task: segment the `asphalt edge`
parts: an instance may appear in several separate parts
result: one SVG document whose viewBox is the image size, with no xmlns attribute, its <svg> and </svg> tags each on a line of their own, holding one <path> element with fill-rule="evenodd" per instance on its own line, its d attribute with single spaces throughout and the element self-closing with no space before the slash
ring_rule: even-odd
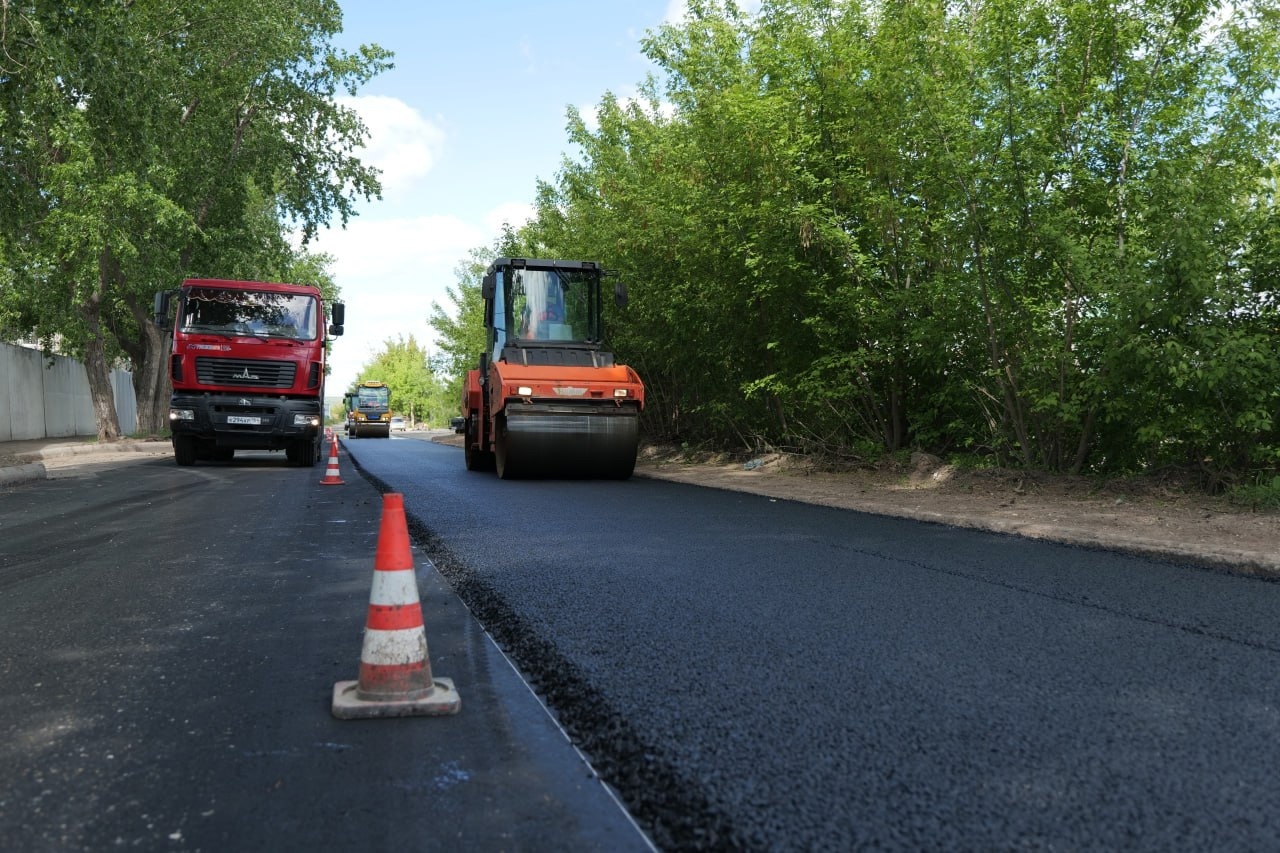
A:
<svg viewBox="0 0 1280 853">
<path fill-rule="evenodd" d="M 610 766 L 602 766 L 599 753 L 595 758 L 581 746 L 572 728 L 549 704 L 550 697 L 536 685 L 538 669 L 527 656 L 520 654 L 521 643 L 513 643 L 509 631 L 494 632 L 494 610 L 508 611 L 510 606 L 485 585 L 480 596 L 474 594 L 476 585 L 465 570 L 460 571 L 458 562 L 423 521 L 407 508 L 405 514 L 411 540 L 420 552 L 427 568 L 435 573 L 479 627 L 491 646 L 506 663 L 564 739 L 645 844 L 656 853 L 661 848 L 655 843 L 654 832 L 667 829 L 663 823 L 653 824 L 644 819 L 624 797 L 625 791 L 611 781 Z M 339 443 L 346 452 L 346 458 L 356 470 L 357 474 L 381 494 L 395 491 L 393 487 L 361 464 L 357 455 L 350 452 L 345 439 L 339 438 Z M 543 657 L 554 657 L 561 668 L 573 669 L 548 649 L 539 649 Z M 529 633 L 522 626 L 521 635 Z"/>
<path fill-rule="evenodd" d="M 720 483 L 698 483 L 669 472 L 637 468 L 634 476 L 755 495 L 774 500 L 808 504 L 873 515 L 898 518 L 1017 537 L 1058 543 L 1069 546 L 1155 559 L 1196 568 L 1275 582 L 1280 581 L 1280 554 L 1206 547 L 1198 549 L 1180 548 L 1164 542 L 1138 537 L 1094 535 L 1086 531 L 1068 527 L 1048 528 L 1041 524 L 1016 522 L 979 516 L 970 516 L 879 505 L 872 502 L 857 507 L 841 503 L 808 501 L 769 491 L 766 486 L 756 489 Z"/>
</svg>

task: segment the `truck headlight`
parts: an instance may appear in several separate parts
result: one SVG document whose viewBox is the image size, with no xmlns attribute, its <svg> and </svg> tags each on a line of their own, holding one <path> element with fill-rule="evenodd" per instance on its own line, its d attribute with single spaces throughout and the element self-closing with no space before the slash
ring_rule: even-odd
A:
<svg viewBox="0 0 1280 853">
<path fill-rule="evenodd" d="M 532 395 L 533 389 L 529 386 L 517 386 L 516 392 L 518 396 L 527 397 Z"/>
<path fill-rule="evenodd" d="M 172 409 L 171 407 L 169 414 L 170 421 L 195 421 L 194 409 Z"/>
<path fill-rule="evenodd" d="M 319 418 L 316 416 L 305 414 L 295 414 L 293 421 L 294 426 L 319 426 Z"/>
<path fill-rule="evenodd" d="M 622 388 L 615 388 L 613 394 L 614 398 L 623 398 L 627 397 L 629 393 L 628 389 Z"/>
</svg>

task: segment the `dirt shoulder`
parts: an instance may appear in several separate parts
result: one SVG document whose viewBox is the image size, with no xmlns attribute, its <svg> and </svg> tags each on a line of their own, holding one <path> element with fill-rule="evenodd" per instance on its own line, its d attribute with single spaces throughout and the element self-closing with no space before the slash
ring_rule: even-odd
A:
<svg viewBox="0 0 1280 853">
<path fill-rule="evenodd" d="M 635 475 L 750 493 L 768 497 L 1132 553 L 1244 574 L 1280 579 L 1280 513 L 1249 511 L 1175 482 L 1137 479 L 1099 483 L 1085 477 L 1036 474 L 1004 470 L 958 470 L 927 454 L 915 454 L 909 466 L 850 465 L 839 470 L 823 469 L 805 457 L 776 453 L 743 459 L 724 454 L 690 453 L 672 447 L 650 446 L 641 449 Z M 436 437 L 436 441 L 460 446 L 462 437 L 449 434 Z"/>
<path fill-rule="evenodd" d="M 1251 575 L 1280 578 L 1280 512 L 1253 512 L 1166 481 L 1132 480 L 1098 483 L 1083 477 L 1045 475 L 1003 470 L 961 471 L 925 454 L 915 454 L 910 465 L 898 467 L 851 466 L 842 470 L 822 470 L 805 458 L 775 453 L 743 460 L 709 454 L 690 456 L 665 447 L 645 447 L 637 464 L 637 475 L 752 493 L 771 497 L 1146 555 Z"/>
</svg>

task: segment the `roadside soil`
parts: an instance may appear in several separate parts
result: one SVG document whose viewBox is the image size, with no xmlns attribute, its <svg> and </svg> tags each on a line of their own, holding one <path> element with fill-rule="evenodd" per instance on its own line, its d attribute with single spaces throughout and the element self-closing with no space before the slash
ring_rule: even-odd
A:
<svg viewBox="0 0 1280 853">
<path fill-rule="evenodd" d="M 782 453 L 745 456 L 722 453 L 692 452 L 669 446 L 642 446 L 634 473 L 639 476 L 750 493 L 778 500 L 788 500 L 1137 554 L 1243 574 L 1280 580 L 1280 511 L 1251 511 L 1171 478 L 1138 478 L 1098 481 L 1083 476 L 1055 475 L 1001 469 L 961 470 L 927 454 L 914 453 L 909 464 L 824 465 L 808 457 Z M 460 447 L 461 436 L 446 433 L 434 440 Z"/>
<path fill-rule="evenodd" d="M 779 453 L 748 456 L 685 451 L 674 446 L 643 446 L 635 475 L 750 493 L 777 500 L 789 500 L 1132 553 L 1280 580 L 1280 511 L 1252 511 L 1197 490 L 1195 485 L 1168 477 L 1097 481 L 1089 478 L 1005 470 L 960 470 L 926 454 L 915 454 L 907 464 L 822 464 L 808 457 Z M 103 448 L 70 439 L 49 449 L 50 442 L 9 442 L 0 451 L 0 465 L 29 463 L 41 458 L 50 470 L 100 459 Z M 169 454 L 168 442 L 128 441 L 113 445 L 112 450 Z M 442 430 L 430 438 L 460 447 L 462 437 Z M 42 447 L 44 454 L 26 453 Z"/>
<path fill-rule="evenodd" d="M 643 447 L 636 468 L 637 475 L 747 492 L 770 497 L 1146 555 L 1234 572 L 1280 579 L 1280 512 L 1252 511 L 1198 491 L 1192 485 L 1168 479 L 1139 478 L 1101 482 L 1084 477 L 1003 470 L 959 470 L 928 454 L 913 454 L 910 464 L 823 466 L 807 458 L 777 452 L 748 457 L 703 453 L 687 454 L 674 447 Z"/>
</svg>

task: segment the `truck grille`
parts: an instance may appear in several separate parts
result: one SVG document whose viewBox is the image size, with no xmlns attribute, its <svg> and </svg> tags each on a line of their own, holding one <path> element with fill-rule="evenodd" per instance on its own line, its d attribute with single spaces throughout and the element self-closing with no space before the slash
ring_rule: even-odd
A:
<svg viewBox="0 0 1280 853">
<path fill-rule="evenodd" d="M 278 361 L 197 357 L 196 362 L 197 381 L 202 384 L 228 386 L 244 386 L 287 389 L 293 387 L 296 369 L 294 362 Z"/>
</svg>

